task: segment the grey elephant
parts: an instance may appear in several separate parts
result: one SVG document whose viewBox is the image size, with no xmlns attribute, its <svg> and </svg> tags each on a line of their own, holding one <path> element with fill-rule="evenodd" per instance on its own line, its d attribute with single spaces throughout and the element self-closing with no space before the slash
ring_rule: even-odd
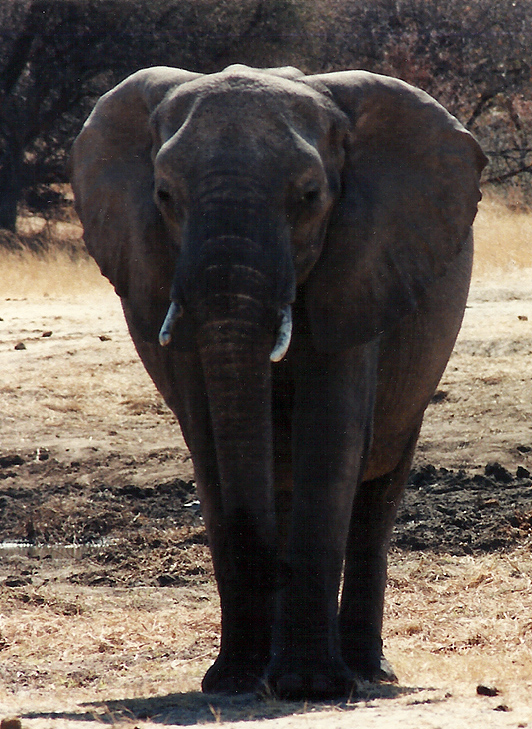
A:
<svg viewBox="0 0 532 729">
<path fill-rule="evenodd" d="M 356 679 L 397 680 L 383 654 L 381 636 L 388 547 L 396 511 L 406 482 L 423 415 L 448 360 L 462 320 L 471 273 L 473 224 L 485 158 L 474 138 L 430 96 L 401 81 L 359 70 L 307 76 L 292 68 L 258 70 L 238 65 L 209 76 L 161 66 L 136 72 L 100 99 L 75 142 L 72 160 L 73 187 L 87 247 L 120 296 L 130 333 L 145 367 L 179 421 L 192 458 L 221 601 L 222 629 L 220 654 L 203 679 L 203 691 L 225 693 L 255 691 L 266 685 L 281 698 L 322 698 L 346 695 Z"/>
</svg>

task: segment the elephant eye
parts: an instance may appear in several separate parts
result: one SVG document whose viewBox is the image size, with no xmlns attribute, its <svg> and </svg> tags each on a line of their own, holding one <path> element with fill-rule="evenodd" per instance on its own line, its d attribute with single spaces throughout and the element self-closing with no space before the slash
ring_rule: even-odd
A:
<svg viewBox="0 0 532 729">
<path fill-rule="evenodd" d="M 157 195 L 158 199 L 161 204 L 166 204 L 170 203 L 171 199 L 171 196 L 169 192 L 163 188 L 159 188 L 157 191 Z"/>
<path fill-rule="evenodd" d="M 302 203 L 309 205 L 315 203 L 319 199 L 320 195 L 320 186 L 316 183 L 309 183 L 306 187 L 302 192 L 300 199 Z"/>
</svg>

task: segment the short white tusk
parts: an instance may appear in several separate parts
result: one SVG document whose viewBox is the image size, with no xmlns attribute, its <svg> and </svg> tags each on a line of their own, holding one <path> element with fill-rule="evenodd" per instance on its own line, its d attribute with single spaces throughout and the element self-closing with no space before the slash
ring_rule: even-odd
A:
<svg viewBox="0 0 532 729">
<path fill-rule="evenodd" d="M 291 306 L 287 305 L 281 312 L 281 320 L 275 345 L 270 355 L 270 360 L 273 362 L 278 362 L 283 359 L 287 352 L 290 344 L 292 332 L 292 313 Z"/>
<path fill-rule="evenodd" d="M 172 334 L 172 330 L 176 321 L 183 315 L 183 308 L 177 303 L 172 300 L 166 316 L 159 333 L 159 342 L 161 346 L 166 346 L 171 342 Z"/>
</svg>

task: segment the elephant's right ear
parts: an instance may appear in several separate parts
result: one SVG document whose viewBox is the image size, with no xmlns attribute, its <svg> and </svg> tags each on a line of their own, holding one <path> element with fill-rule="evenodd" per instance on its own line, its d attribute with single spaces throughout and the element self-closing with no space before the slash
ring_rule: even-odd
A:
<svg viewBox="0 0 532 729">
<path fill-rule="evenodd" d="M 164 235 L 159 214 L 153 200 L 153 166 L 151 157 L 153 140 L 149 125 L 150 115 L 171 89 L 201 75 L 182 70 L 166 67 L 153 67 L 135 73 L 103 96 L 99 100 L 74 143 L 70 165 L 77 212 L 83 225 L 86 246 L 99 265 L 101 271 L 113 284 L 120 297 L 128 298 L 131 281 L 135 281 L 135 286 L 150 287 L 147 277 L 156 275 L 157 259 L 168 255 L 164 250 Z M 145 265 L 149 254 L 150 266 Z"/>
</svg>

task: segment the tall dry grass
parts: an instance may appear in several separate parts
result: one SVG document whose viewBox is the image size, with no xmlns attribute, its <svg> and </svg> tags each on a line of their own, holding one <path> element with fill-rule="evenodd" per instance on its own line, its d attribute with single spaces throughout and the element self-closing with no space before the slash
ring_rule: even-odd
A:
<svg viewBox="0 0 532 729">
<path fill-rule="evenodd" d="M 19 225 L 19 234 L 15 236 L 7 234 L 0 241 L 0 298 L 51 297 L 86 295 L 88 290 L 99 289 L 103 292 L 111 289 L 110 285 L 101 275 L 95 263 L 87 254 L 82 243 L 82 230 L 79 223 L 51 222 L 38 217 L 22 218 Z"/>
<path fill-rule="evenodd" d="M 66 251 L 50 251 L 43 255 L 31 252 L 0 252 L 0 298 L 25 298 L 29 296 L 36 297 L 72 297 L 78 295 L 86 295 L 88 290 L 100 289 L 103 291 L 112 290 L 110 285 L 101 275 L 94 261 L 86 257 L 73 259 Z"/>
<path fill-rule="evenodd" d="M 495 197 L 486 194 L 479 206 L 479 211 L 474 225 L 475 237 L 475 259 L 473 275 L 475 279 L 488 276 L 500 271 L 510 274 L 522 269 L 532 268 L 532 213 L 511 209 Z"/>
</svg>

